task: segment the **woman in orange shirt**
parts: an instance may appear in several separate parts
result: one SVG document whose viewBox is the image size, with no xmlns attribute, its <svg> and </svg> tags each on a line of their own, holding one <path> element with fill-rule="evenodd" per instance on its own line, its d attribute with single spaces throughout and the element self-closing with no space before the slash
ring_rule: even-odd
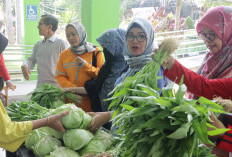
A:
<svg viewBox="0 0 232 157">
<path fill-rule="evenodd" d="M 73 23 L 71 23 L 67 25 L 65 30 L 66 34 L 66 37 L 71 47 L 63 51 L 60 55 L 57 65 L 56 73 L 55 78 L 59 84 L 62 88 L 73 87 L 84 87 L 85 82 L 91 79 L 96 79 L 98 75 L 98 73 L 101 67 L 104 63 L 104 59 L 102 51 L 97 47 L 90 43 L 86 42 L 87 35 L 85 29 L 81 23 L 77 22 Z M 91 102 L 88 96 L 84 95 L 83 97 L 82 104 L 78 104 L 77 106 L 81 108 L 85 111 L 87 112 L 92 111 L 91 106 Z M 96 56 L 96 64 L 94 67 L 93 62 L 93 55 Z"/>
</svg>

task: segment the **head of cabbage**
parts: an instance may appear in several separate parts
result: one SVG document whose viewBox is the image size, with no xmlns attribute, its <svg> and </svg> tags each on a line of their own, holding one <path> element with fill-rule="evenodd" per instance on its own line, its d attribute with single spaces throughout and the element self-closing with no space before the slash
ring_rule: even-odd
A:
<svg viewBox="0 0 232 157">
<path fill-rule="evenodd" d="M 61 146 L 61 142 L 58 140 L 49 136 L 46 136 L 44 137 L 37 142 L 36 145 L 31 148 L 33 148 L 33 152 L 38 156 L 43 156 L 51 154 L 49 153 L 53 151 L 58 147 Z"/>
<path fill-rule="evenodd" d="M 62 118 L 62 123 L 66 129 L 74 129 L 78 128 L 82 129 L 86 129 L 89 124 L 92 120 L 92 117 L 85 113 L 82 109 L 77 107 L 76 105 L 72 104 L 67 104 L 63 105 L 54 110 L 53 114 L 57 114 L 61 113 L 65 111 L 69 111 L 69 114 Z"/>
<path fill-rule="evenodd" d="M 68 130 L 64 133 L 63 138 L 63 139 L 65 146 L 73 150 L 78 150 L 82 148 L 88 144 L 90 140 L 94 137 L 92 133 L 87 130 L 81 129 L 71 129 L 69 130 Z"/>
<path fill-rule="evenodd" d="M 28 136 L 25 141 L 25 144 L 26 148 L 30 150 L 40 139 L 46 136 L 49 136 L 49 133 L 43 130 L 37 129 L 35 130 L 33 130 Z"/>
<path fill-rule="evenodd" d="M 36 130 L 38 130 L 44 132 L 46 132 L 48 135 L 57 139 L 62 139 L 63 137 L 63 133 L 60 131 L 53 129 L 49 127 L 42 127 Z"/>
<path fill-rule="evenodd" d="M 51 108 L 55 109 L 65 104 L 64 98 L 59 98 L 61 99 L 57 99 L 52 103 Z"/>
<path fill-rule="evenodd" d="M 98 130 L 95 134 L 94 138 L 83 148 L 80 151 L 80 153 L 83 157 L 83 155 L 91 153 L 96 155 L 97 154 L 106 152 L 109 147 L 110 147 L 113 142 L 113 136 L 110 134 L 102 130 Z"/>
<path fill-rule="evenodd" d="M 46 156 L 47 157 L 80 157 L 80 155 L 76 152 L 67 148 L 63 147 L 60 147 L 56 148 L 52 153 L 51 151 L 50 155 Z"/>
</svg>

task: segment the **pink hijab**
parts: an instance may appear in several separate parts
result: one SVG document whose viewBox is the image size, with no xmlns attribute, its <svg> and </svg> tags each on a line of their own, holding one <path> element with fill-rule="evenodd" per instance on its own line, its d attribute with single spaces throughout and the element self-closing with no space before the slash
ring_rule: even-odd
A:
<svg viewBox="0 0 232 157">
<path fill-rule="evenodd" d="M 222 50 L 215 54 L 208 52 L 205 57 L 203 62 L 198 71 L 198 73 L 210 79 L 232 77 L 232 24 L 232 7 L 226 6 L 219 6 L 221 7 L 216 7 L 208 11 L 205 16 L 201 19 L 197 25 L 196 29 L 198 34 L 201 30 L 202 26 L 205 26 L 213 30 L 216 34 L 222 41 Z"/>
</svg>

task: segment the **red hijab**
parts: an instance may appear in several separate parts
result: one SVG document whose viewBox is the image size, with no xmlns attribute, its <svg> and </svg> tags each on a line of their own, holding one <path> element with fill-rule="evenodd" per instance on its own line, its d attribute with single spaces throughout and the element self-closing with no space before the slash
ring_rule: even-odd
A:
<svg viewBox="0 0 232 157">
<path fill-rule="evenodd" d="M 216 34 L 222 41 L 222 50 L 221 50 L 216 54 L 209 52 L 206 55 L 203 62 L 198 71 L 198 73 L 210 79 L 229 77 L 232 77 L 232 24 L 232 7 L 226 6 L 219 6 L 221 7 L 216 7 L 208 11 L 205 16 L 201 19 L 197 25 L 196 29 L 198 34 L 201 30 L 202 26 L 205 26 L 213 30 Z"/>
</svg>

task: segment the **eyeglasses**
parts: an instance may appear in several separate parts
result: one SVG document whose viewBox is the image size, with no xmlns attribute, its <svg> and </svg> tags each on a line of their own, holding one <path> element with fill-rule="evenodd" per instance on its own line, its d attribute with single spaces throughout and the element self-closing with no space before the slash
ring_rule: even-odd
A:
<svg viewBox="0 0 232 157">
<path fill-rule="evenodd" d="M 136 36 L 132 34 L 127 34 L 126 39 L 126 40 L 131 42 L 134 41 L 135 37 L 139 42 L 141 42 L 145 41 L 147 37 L 145 36 L 147 35 L 138 35 Z"/>
<path fill-rule="evenodd" d="M 214 33 L 209 33 L 199 32 L 198 34 L 201 39 L 204 40 L 207 38 L 207 39 L 211 41 L 215 40 L 216 34 Z"/>
</svg>

